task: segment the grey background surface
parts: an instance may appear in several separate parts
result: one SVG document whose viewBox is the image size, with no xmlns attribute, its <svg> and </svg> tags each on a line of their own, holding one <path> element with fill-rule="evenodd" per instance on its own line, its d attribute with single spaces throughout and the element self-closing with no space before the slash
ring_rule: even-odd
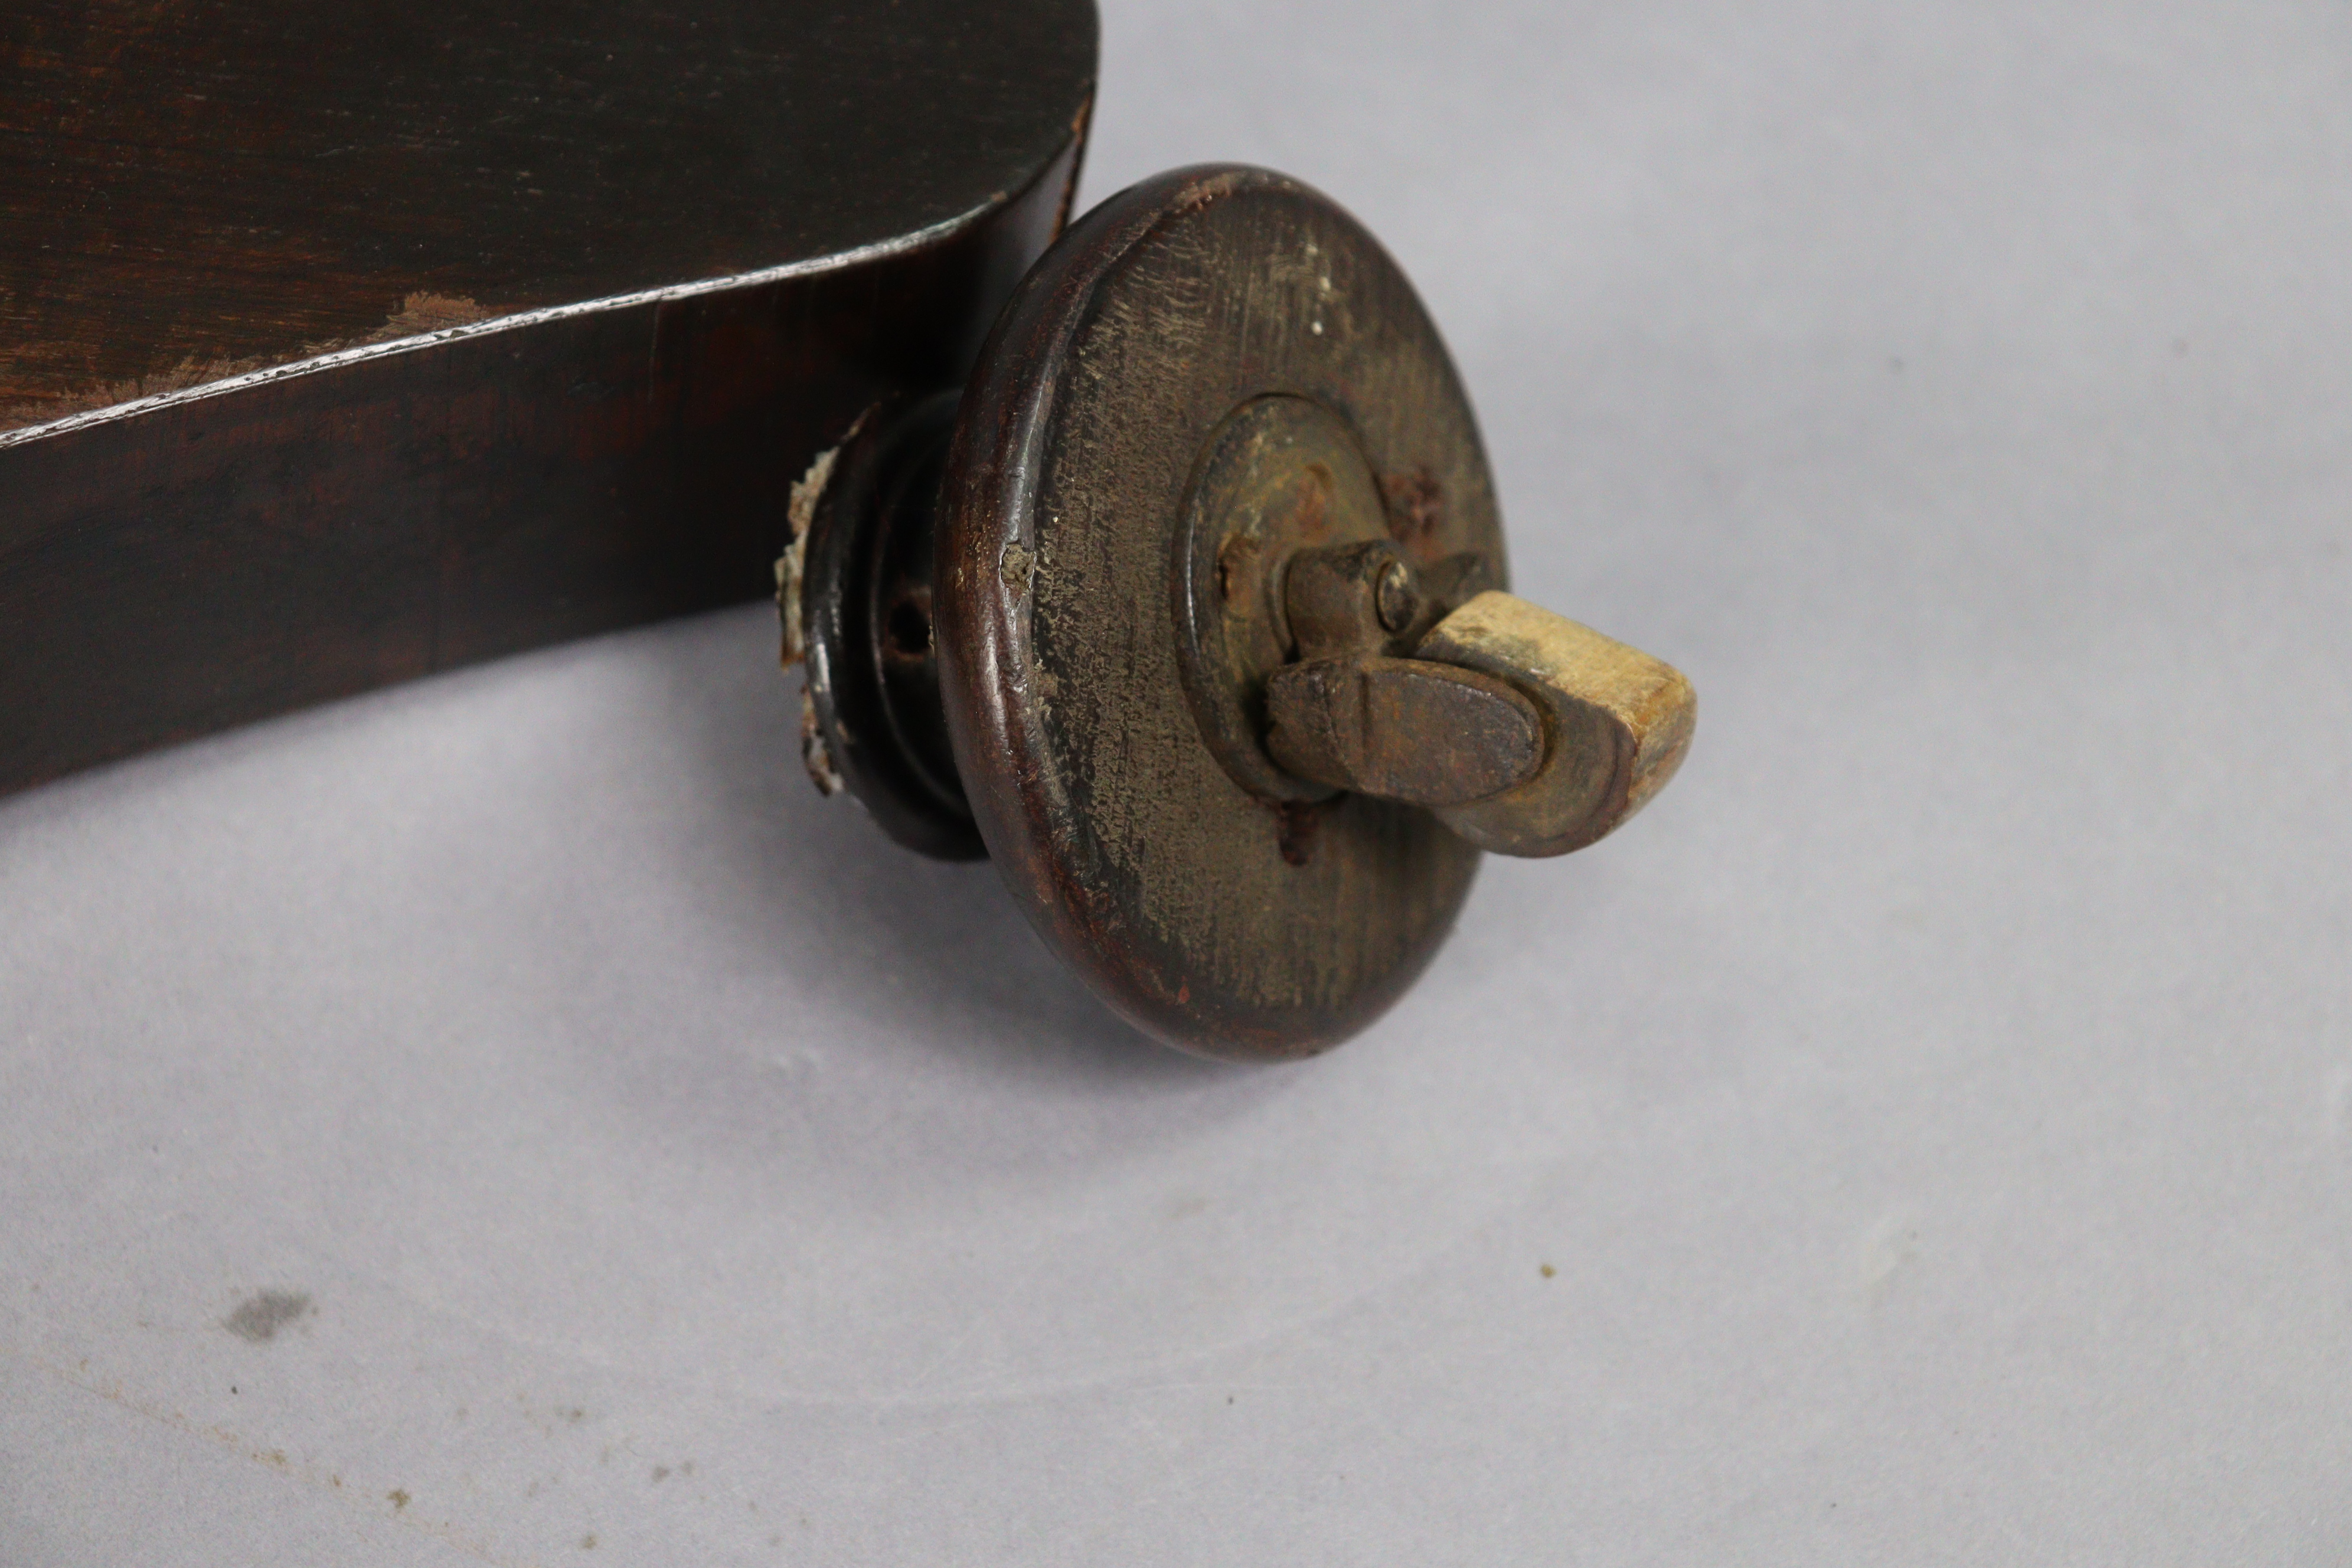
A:
<svg viewBox="0 0 2352 1568">
<path fill-rule="evenodd" d="M 1129 1037 L 1039 951 L 987 869 L 919 863 L 799 777 L 769 616 L 754 609 L 550 652 L 216 740 L 0 805 L 0 1552 L 5 1563 L 2341 1563 L 2352 1557 L 2352 696 L 2346 541 L 2352 498 L 2352 13 L 2333 3 L 1776 5 L 1108 5 L 1091 196 L 1169 163 L 1239 157 L 1301 174 L 1356 210 L 1416 276 L 1480 403 L 1526 594 L 1679 662 L 1703 696 L 1698 743 L 1678 784 L 1619 837 L 1563 863 L 1489 863 L 1453 945 L 1391 1018 L 1329 1058 L 1278 1071 L 1210 1067 Z"/>
</svg>

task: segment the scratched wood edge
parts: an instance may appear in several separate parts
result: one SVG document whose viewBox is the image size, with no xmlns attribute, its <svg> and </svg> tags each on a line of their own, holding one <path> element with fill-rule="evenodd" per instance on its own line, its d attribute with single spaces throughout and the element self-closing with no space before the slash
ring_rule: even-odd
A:
<svg viewBox="0 0 2352 1568">
<path fill-rule="evenodd" d="M 410 294 L 378 334 L 285 363 L 231 367 L 227 373 L 152 394 L 96 404 L 45 421 L 0 429 L 0 449 L 200 399 L 493 333 L 516 331 L 590 314 L 671 302 L 834 273 L 938 247 L 985 224 L 1013 205 L 1011 196 L 982 203 L 964 213 L 910 233 L 835 254 L 727 275 L 621 293 L 587 300 L 502 314 L 476 315 L 472 301 L 421 292 Z M 436 318 L 467 317 L 450 325 L 432 325 Z M 125 389 L 100 389 L 97 398 Z M 42 406 L 28 400 L 16 409 Z M 0 407 L 0 425 L 12 410 Z"/>
<path fill-rule="evenodd" d="M 772 591 L 791 480 L 877 399 L 958 384 L 1003 301 L 1067 216 L 1084 146 L 1084 106 L 1068 138 L 1022 185 L 950 221 L 831 257 L 451 326 L 157 395 L 0 436 L 0 795 L 215 731 L 528 647 L 755 598 Z"/>
<path fill-rule="evenodd" d="M 0 426 L 25 426 L 447 327 L 854 254 L 951 223 L 1023 185 L 1065 142 L 1096 72 L 1099 28 L 1090 0 L 900 0 L 887 7 L 843 7 L 814 0 L 709 0 L 680 9 L 618 0 L 524 0 L 489 8 L 257 0 L 230 7 L 168 0 L 21 0 L 0 13 Z"/>
</svg>

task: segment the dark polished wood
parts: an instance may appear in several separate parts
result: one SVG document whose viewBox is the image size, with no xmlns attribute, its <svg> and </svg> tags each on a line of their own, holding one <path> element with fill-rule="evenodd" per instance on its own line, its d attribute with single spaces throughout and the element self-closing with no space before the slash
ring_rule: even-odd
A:
<svg viewBox="0 0 2352 1568">
<path fill-rule="evenodd" d="M 791 483 L 875 401 L 956 385 L 1004 298 L 1066 215 L 1092 86 L 1097 26 L 1088 0 L 907 0 L 865 7 L 720 0 L 665 9 L 600 0 L 500 6 L 37 1 L 0 16 L 0 791 L 121 754 L 470 660 L 772 591 Z"/>
<path fill-rule="evenodd" d="M 1365 531 L 1389 540 L 1419 569 L 1470 554 L 1507 579 L 1500 521 L 1475 417 L 1440 337 L 1409 283 L 1377 241 L 1326 196 L 1265 170 L 1210 167 L 1162 174 L 1112 197 L 1074 224 L 1009 302 L 965 389 L 944 485 L 936 573 L 939 672 L 960 781 L 991 857 L 1040 934 L 1119 1013 L 1164 1041 L 1240 1060 L 1301 1057 L 1337 1044 L 1378 1016 L 1411 984 L 1449 931 L 1480 856 L 1422 809 L 1359 794 L 1275 793 L 1218 748 L 1219 721 L 1185 669 L 1195 589 L 1222 595 L 1228 615 L 1276 590 L 1286 563 L 1269 531 L 1318 545 L 1336 525 L 1338 494 L 1362 494 Z M 1249 482 L 1232 487 L 1249 504 L 1213 509 L 1207 584 L 1190 573 L 1197 499 L 1214 486 L 1223 436 L 1252 430 L 1247 460 L 1291 476 L 1277 502 Z M 1293 404 L 1314 414 L 1306 431 L 1260 411 Z M 1330 440 L 1297 463 L 1300 444 L 1328 426 Z"/>
<path fill-rule="evenodd" d="M 14 0 L 0 11 L 0 429 L 423 329 L 749 272 L 897 243 L 1005 201 L 1070 142 L 1091 89 L 1097 29 L 1087 0 L 893 0 L 873 5 L 730 0 L 651 6 L 628 0 L 523 0 L 480 5 L 372 0 Z"/>
</svg>

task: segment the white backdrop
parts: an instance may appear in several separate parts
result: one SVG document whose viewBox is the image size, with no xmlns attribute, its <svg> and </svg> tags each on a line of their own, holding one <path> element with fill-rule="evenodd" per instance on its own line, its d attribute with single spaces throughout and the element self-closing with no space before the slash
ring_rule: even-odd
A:
<svg viewBox="0 0 2352 1568">
<path fill-rule="evenodd" d="M 2352 12 L 2321 1 L 1399 5 L 1108 3 L 1090 199 L 1168 163 L 1238 157 L 1302 175 L 1363 216 L 1418 279 L 1482 408 L 1524 593 L 1679 663 L 1702 693 L 1698 743 L 1678 783 L 1619 837 L 1563 863 L 1489 862 L 1453 945 L 1390 1019 L 1330 1057 L 1281 1070 L 1211 1067 L 1129 1036 L 1038 949 L 988 869 L 921 863 L 802 780 L 770 615 L 752 609 L 549 652 L 217 739 L 0 805 L 0 1562 L 79 1563 L 2340 1563 L 2352 1556 Z"/>
</svg>

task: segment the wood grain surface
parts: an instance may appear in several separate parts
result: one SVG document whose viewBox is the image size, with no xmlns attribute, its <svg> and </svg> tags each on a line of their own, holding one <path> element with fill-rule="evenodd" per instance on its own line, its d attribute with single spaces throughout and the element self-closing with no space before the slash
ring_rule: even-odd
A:
<svg viewBox="0 0 2352 1568">
<path fill-rule="evenodd" d="M 26 0 L 0 19 L 0 430 L 347 347 L 499 316 L 889 246 L 1007 199 L 1069 142 L 1091 84 L 1097 29 L 1087 0 L 896 0 L 886 7 L 701 0 L 660 8 L 609 0 L 530 0 L 486 7 L 384 0 Z"/>
<path fill-rule="evenodd" d="M 1404 991 L 1444 937 L 1469 888 L 1479 853 L 1420 809 L 1349 794 L 1324 802 L 1273 798 L 1244 786 L 1214 752 L 1180 671 L 1191 491 L 1222 425 L 1267 395 L 1302 398 L 1332 412 L 1377 484 L 1390 535 L 1416 562 L 1473 551 L 1504 570 L 1500 524 L 1481 442 L 1465 395 L 1434 327 L 1394 261 L 1361 226 L 1318 192 L 1260 169 L 1180 169 L 1129 189 L 1085 216 L 1031 274 L 1006 310 L 967 388 L 950 466 L 940 555 L 939 642 L 949 724 L 965 791 L 992 857 L 1038 930 L 1114 1008 L 1165 1041 L 1211 1055 L 1261 1060 L 1313 1054 L 1360 1029 Z"/>
<path fill-rule="evenodd" d="M 1087 0 L 908 0 L 886 9 L 711 3 L 665 11 L 579 0 L 468 12 L 465 7 L 41 2 L 0 21 L 0 396 L 17 421 L 0 450 L 0 791 L 174 740 L 457 664 L 770 592 L 790 483 L 875 400 L 956 384 L 1002 302 L 1066 213 L 1092 84 L 1096 24 Z"/>
</svg>

